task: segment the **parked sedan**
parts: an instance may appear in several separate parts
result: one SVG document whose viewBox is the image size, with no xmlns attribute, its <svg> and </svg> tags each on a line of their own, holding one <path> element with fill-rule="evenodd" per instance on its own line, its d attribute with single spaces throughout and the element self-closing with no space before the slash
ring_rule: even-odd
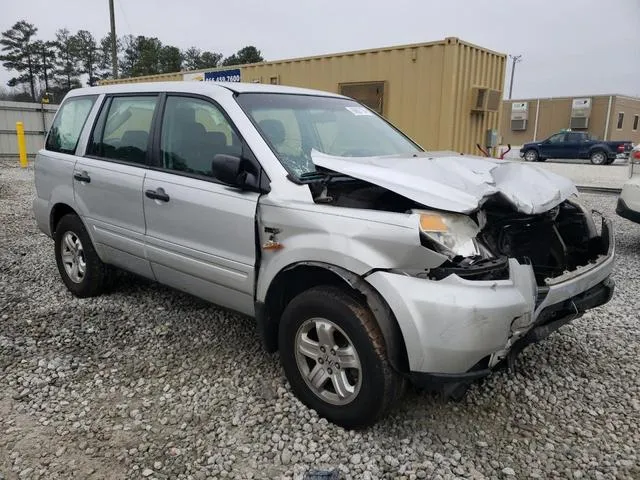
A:
<svg viewBox="0 0 640 480">
<path fill-rule="evenodd" d="M 624 218 L 640 224 L 640 144 L 637 144 L 631 152 L 629 162 L 629 179 L 625 184 L 619 197 L 616 210 L 617 214 Z"/>
</svg>

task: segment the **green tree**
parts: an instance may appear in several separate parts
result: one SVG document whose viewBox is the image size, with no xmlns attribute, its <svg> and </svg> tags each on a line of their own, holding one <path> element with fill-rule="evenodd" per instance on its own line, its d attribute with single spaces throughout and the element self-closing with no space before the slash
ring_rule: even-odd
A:
<svg viewBox="0 0 640 480">
<path fill-rule="evenodd" d="M 134 76 L 136 67 L 139 61 L 140 54 L 137 37 L 130 35 L 126 35 L 121 39 L 123 54 L 122 62 L 120 62 L 120 67 L 121 75 L 125 77 L 130 77 Z"/>
<path fill-rule="evenodd" d="M 15 23 L 9 30 L 2 32 L 0 39 L 0 44 L 2 53 L 0 59 L 6 69 L 16 71 L 18 75 L 10 79 L 7 84 L 12 87 L 23 84 L 28 84 L 30 91 L 32 100 L 36 102 L 36 83 L 38 71 L 38 56 L 34 46 L 37 29 L 34 25 L 22 20 Z"/>
<path fill-rule="evenodd" d="M 139 60 L 136 71 L 136 76 L 159 74 L 160 58 L 160 53 L 162 49 L 162 44 L 159 39 L 152 37 L 138 36 L 138 46 L 140 53 Z"/>
<path fill-rule="evenodd" d="M 260 51 L 254 46 L 247 46 L 244 47 L 234 54 L 224 59 L 222 63 L 223 66 L 241 65 L 245 64 L 256 63 L 264 61 Z"/>
<path fill-rule="evenodd" d="M 193 46 L 183 52 L 183 65 L 186 70 L 195 70 L 201 68 L 200 65 L 201 50 Z"/>
<path fill-rule="evenodd" d="M 76 36 L 71 35 L 68 29 L 64 28 L 57 31 L 55 35 L 56 58 L 54 74 L 58 89 L 69 91 L 73 88 L 80 86 L 80 69 L 78 63 L 78 48 Z"/>
<path fill-rule="evenodd" d="M 113 72 L 111 44 L 111 33 L 109 33 L 101 39 L 99 47 L 99 53 L 100 57 L 99 66 L 101 70 L 101 78 L 113 78 Z M 122 62 L 121 55 L 123 48 L 123 40 L 116 37 L 116 53 L 119 69 Z"/>
<path fill-rule="evenodd" d="M 184 61 L 183 66 L 186 70 L 192 70 L 208 68 L 214 68 L 220 65 L 223 55 L 219 53 L 208 51 L 203 52 L 199 49 L 195 47 L 191 47 L 184 52 L 183 53 L 183 57 Z"/>
<path fill-rule="evenodd" d="M 199 68 L 213 68 L 219 66 L 223 56 L 222 54 L 206 51 L 201 54 L 199 61 Z"/>
<path fill-rule="evenodd" d="M 38 65 L 37 71 L 39 75 L 39 77 L 44 83 L 45 92 L 48 92 L 53 83 L 53 78 L 56 65 L 56 47 L 55 42 L 49 41 L 41 41 L 39 40 L 34 43 L 33 47 L 36 54 Z"/>
<path fill-rule="evenodd" d="M 131 77 L 156 74 L 160 72 L 160 57 L 163 46 L 159 39 L 152 37 L 139 36 L 135 37 L 129 35 L 124 38 L 123 43 L 124 47 L 123 74 Z"/>
<path fill-rule="evenodd" d="M 80 66 L 80 73 L 88 75 L 87 85 L 91 86 L 96 85 L 99 78 L 100 70 L 100 52 L 94 37 L 88 30 L 79 30 L 75 36 L 75 42 L 77 42 L 77 53 Z"/>
<path fill-rule="evenodd" d="M 181 71 L 183 59 L 182 54 L 178 48 L 174 46 L 166 45 L 161 48 L 159 55 L 159 69 L 160 73 L 166 73 L 177 72 Z"/>
</svg>

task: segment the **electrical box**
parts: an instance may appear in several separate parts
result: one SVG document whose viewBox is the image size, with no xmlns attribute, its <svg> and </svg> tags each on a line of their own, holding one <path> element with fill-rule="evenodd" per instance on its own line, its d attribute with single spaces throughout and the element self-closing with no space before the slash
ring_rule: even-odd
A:
<svg viewBox="0 0 640 480">
<path fill-rule="evenodd" d="M 498 131 L 495 129 L 489 129 L 486 131 L 485 146 L 488 148 L 493 148 L 498 146 Z"/>
<path fill-rule="evenodd" d="M 592 98 L 576 98 L 572 100 L 572 107 L 570 123 L 570 129 L 587 129 L 589 124 L 589 120 L 591 112 L 592 102 Z"/>
<path fill-rule="evenodd" d="M 511 131 L 522 131 L 526 130 L 528 121 L 528 102 L 513 102 L 511 105 Z"/>
</svg>

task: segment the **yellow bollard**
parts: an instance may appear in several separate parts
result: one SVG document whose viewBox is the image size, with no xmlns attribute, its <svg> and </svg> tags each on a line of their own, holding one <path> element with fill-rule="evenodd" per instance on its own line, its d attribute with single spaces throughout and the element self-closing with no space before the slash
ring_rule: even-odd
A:
<svg viewBox="0 0 640 480">
<path fill-rule="evenodd" d="M 28 166 L 26 145 L 23 122 L 16 122 L 16 128 L 18 148 L 20 163 L 21 168 L 27 168 Z"/>
</svg>

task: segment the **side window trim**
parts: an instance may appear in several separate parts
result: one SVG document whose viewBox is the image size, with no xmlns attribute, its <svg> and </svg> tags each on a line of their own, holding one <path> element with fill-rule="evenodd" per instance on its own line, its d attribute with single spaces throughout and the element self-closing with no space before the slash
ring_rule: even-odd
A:
<svg viewBox="0 0 640 480">
<path fill-rule="evenodd" d="M 152 155 L 148 164 L 150 169 L 210 182 L 222 185 L 227 185 L 214 177 L 165 168 L 163 162 L 161 150 L 162 128 L 167 100 L 171 97 L 188 98 L 197 99 L 210 104 L 217 109 L 227 122 L 229 126 L 236 135 L 241 143 L 242 152 L 242 156 L 253 164 L 259 173 L 259 181 L 260 187 L 271 184 L 266 172 L 255 155 L 252 151 L 239 130 L 224 108 L 215 100 L 208 96 L 184 92 L 170 92 L 162 94 L 161 103 L 156 108 L 157 116 L 152 124 L 153 138 L 153 144 L 151 148 Z M 262 188 L 264 190 L 268 192 L 269 188 Z"/>
<path fill-rule="evenodd" d="M 150 164 L 152 152 L 154 129 L 160 106 L 165 94 L 158 92 L 131 92 L 129 93 L 106 94 L 98 112 L 87 142 L 85 150 L 84 157 L 98 160 L 143 168 L 147 168 Z M 107 157 L 102 156 L 89 153 L 94 136 L 97 132 L 102 137 L 104 128 L 106 124 L 110 109 L 114 98 L 123 98 L 125 97 L 156 97 L 156 102 L 150 128 L 149 137 L 147 143 L 147 151 L 144 163 L 139 163 Z"/>
</svg>

